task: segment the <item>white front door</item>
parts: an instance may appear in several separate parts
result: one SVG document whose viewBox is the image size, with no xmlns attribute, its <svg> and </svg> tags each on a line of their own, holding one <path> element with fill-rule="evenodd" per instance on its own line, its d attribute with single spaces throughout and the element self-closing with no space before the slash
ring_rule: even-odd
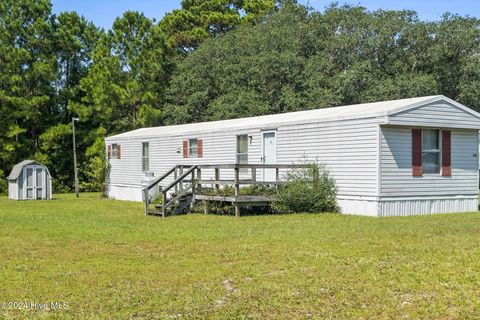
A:
<svg viewBox="0 0 480 320">
<path fill-rule="evenodd" d="M 263 134 L 263 153 L 262 160 L 263 164 L 276 164 L 277 159 L 276 148 L 276 131 L 264 131 Z M 263 181 L 276 181 L 276 169 L 263 169 Z"/>
</svg>

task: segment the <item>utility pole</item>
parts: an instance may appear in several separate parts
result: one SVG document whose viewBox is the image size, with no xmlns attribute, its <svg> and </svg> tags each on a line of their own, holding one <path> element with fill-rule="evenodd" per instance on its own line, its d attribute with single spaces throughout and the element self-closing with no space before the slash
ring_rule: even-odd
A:
<svg viewBox="0 0 480 320">
<path fill-rule="evenodd" d="M 79 187 L 78 174 L 76 156 L 76 148 L 75 129 L 75 121 L 79 121 L 79 118 L 73 117 L 72 116 L 72 120 L 73 138 L 73 146 L 74 166 L 75 193 L 77 198 L 79 197 Z"/>
</svg>

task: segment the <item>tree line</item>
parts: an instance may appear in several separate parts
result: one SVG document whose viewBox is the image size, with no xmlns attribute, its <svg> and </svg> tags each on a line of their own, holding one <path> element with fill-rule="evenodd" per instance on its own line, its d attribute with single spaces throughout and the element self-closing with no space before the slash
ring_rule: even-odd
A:
<svg viewBox="0 0 480 320">
<path fill-rule="evenodd" d="M 444 94 L 480 112 L 480 19 L 446 13 L 439 21 L 422 21 L 414 11 L 369 11 L 361 6 L 331 5 L 322 11 L 316 11 L 290 0 L 183 0 L 180 9 L 171 12 L 158 22 L 147 18 L 140 12 L 128 11 L 114 21 L 110 30 L 103 30 L 75 12 L 52 13 L 50 0 L 3 0 L 0 5 L 0 192 L 5 192 L 5 177 L 16 162 L 33 157 L 48 166 L 54 178 L 56 192 L 71 190 L 73 183 L 71 117 L 81 118 L 77 126 L 78 155 L 81 186 L 83 190 L 100 190 L 103 185 L 105 165 L 104 137 L 145 126 L 155 126 L 242 117 L 435 94 Z"/>
</svg>

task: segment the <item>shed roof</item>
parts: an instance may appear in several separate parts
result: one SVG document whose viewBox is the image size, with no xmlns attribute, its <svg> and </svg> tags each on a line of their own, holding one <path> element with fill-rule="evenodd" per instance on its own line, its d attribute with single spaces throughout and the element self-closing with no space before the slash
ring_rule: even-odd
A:
<svg viewBox="0 0 480 320">
<path fill-rule="evenodd" d="M 50 174 L 47 167 L 41 163 L 37 161 L 33 160 L 25 160 L 15 165 L 7 178 L 7 180 L 11 180 L 10 181 L 18 179 L 18 178 L 20 175 L 24 166 L 32 164 L 37 164 L 43 166 L 46 170 L 49 176 Z"/>
<path fill-rule="evenodd" d="M 108 137 L 107 140 L 124 139 L 133 139 L 141 137 L 146 137 L 167 135 L 171 136 L 180 134 L 198 132 L 209 132 L 237 128 L 245 128 L 304 122 L 309 121 L 327 121 L 347 119 L 355 119 L 385 116 L 400 112 L 422 105 L 440 100 L 444 100 L 457 106 L 471 113 L 475 116 L 480 118 L 480 114 L 442 95 L 421 97 L 377 102 L 310 110 L 277 114 L 226 120 L 194 123 L 179 125 L 144 128 L 139 129 Z"/>
</svg>

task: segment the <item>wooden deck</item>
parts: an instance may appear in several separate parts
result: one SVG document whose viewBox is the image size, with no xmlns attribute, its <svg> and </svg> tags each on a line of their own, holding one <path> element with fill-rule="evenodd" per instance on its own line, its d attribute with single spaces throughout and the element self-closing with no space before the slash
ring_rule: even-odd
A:
<svg viewBox="0 0 480 320">
<path fill-rule="evenodd" d="M 154 199 L 149 196 L 149 191 L 168 177 L 173 175 L 174 181 L 162 189 L 159 195 L 162 199 L 161 211 L 159 213 L 164 217 L 168 208 L 181 202 L 188 197 L 191 202 L 191 207 L 197 201 L 202 201 L 206 204 L 204 208 L 208 208 L 208 202 L 220 202 L 231 203 L 235 208 L 235 215 L 240 217 L 240 208 L 246 206 L 270 206 L 274 196 L 256 195 L 240 195 L 240 189 L 242 185 L 267 185 L 278 186 L 285 182 L 280 178 L 280 169 L 297 169 L 304 168 L 306 165 L 299 165 L 277 164 L 273 165 L 265 164 L 219 164 L 215 165 L 209 164 L 203 165 L 183 166 L 176 166 L 172 168 L 156 180 L 149 186 L 143 190 L 144 194 L 145 214 L 159 214 L 150 209 L 150 205 Z M 230 186 L 234 187 L 234 192 L 233 196 L 211 195 L 202 194 L 202 189 L 207 185 L 212 186 L 215 193 L 220 193 L 221 187 Z M 263 181 L 257 179 L 257 169 L 275 169 L 275 181 Z M 214 170 L 214 179 L 210 180 L 202 179 L 202 171 L 206 170 Z M 225 170 L 229 170 L 233 171 L 234 179 L 221 179 L 220 173 Z M 240 179 L 240 174 L 242 169 L 249 169 L 250 175 L 249 179 Z"/>
</svg>

